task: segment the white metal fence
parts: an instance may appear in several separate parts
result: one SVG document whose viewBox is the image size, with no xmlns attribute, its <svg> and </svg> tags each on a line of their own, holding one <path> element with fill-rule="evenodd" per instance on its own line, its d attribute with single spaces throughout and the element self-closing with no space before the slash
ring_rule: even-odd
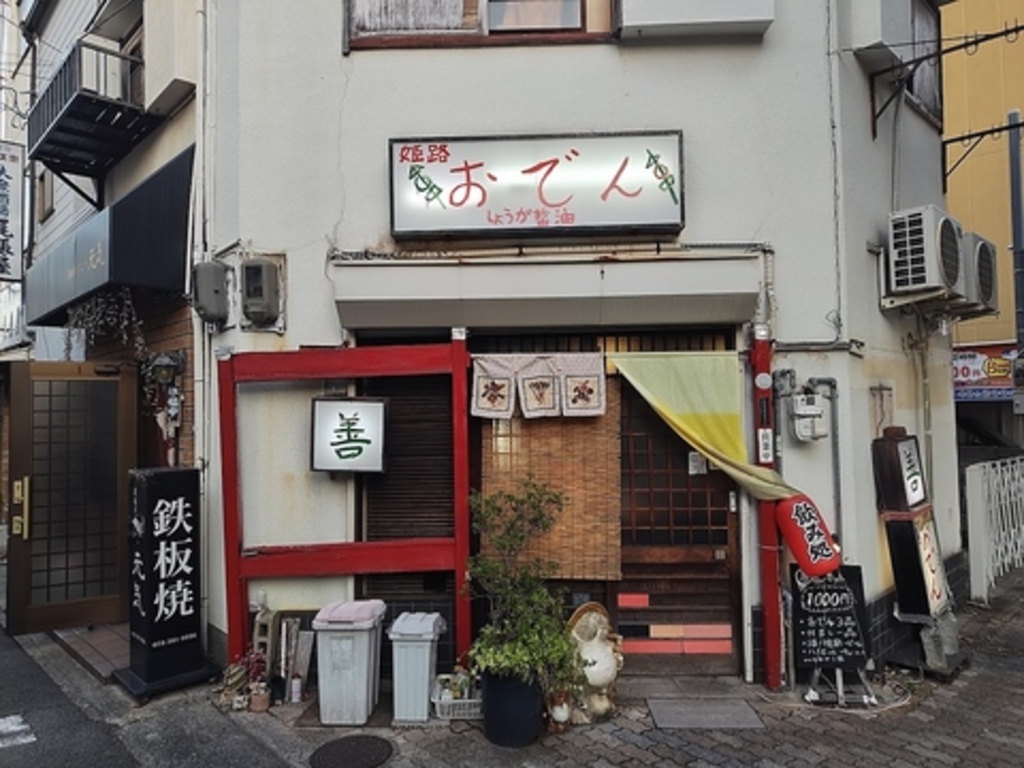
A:
<svg viewBox="0 0 1024 768">
<path fill-rule="evenodd" d="M 1024 565 L 1024 456 L 971 465 L 966 470 L 966 492 L 971 599 L 987 603 L 989 590 L 997 578 L 1011 569 Z"/>
</svg>

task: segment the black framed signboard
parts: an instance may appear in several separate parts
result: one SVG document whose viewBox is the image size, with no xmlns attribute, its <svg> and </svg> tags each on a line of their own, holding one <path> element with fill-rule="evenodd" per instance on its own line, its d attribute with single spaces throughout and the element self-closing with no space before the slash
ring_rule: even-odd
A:
<svg viewBox="0 0 1024 768">
<path fill-rule="evenodd" d="M 795 663 L 798 668 L 828 668 L 854 671 L 863 669 L 870 655 L 867 639 L 867 624 L 861 568 L 857 566 L 842 566 L 836 571 L 822 577 L 812 578 L 792 564 L 791 577 L 793 588 L 793 622 Z"/>
<path fill-rule="evenodd" d="M 200 611 L 201 583 L 200 576 L 199 469 L 133 469 L 130 474 L 132 498 L 130 541 L 131 559 L 130 668 L 115 670 L 114 676 L 138 699 L 197 682 L 217 674 L 218 668 L 207 662 L 202 644 Z"/>
</svg>

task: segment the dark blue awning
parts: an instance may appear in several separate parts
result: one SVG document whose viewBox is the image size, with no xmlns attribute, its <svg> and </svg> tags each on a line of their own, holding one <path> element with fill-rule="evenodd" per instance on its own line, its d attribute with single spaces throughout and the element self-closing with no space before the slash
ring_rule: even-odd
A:
<svg viewBox="0 0 1024 768">
<path fill-rule="evenodd" d="M 86 220 L 54 247 L 37 259 L 25 274 L 26 321 L 30 325 L 64 325 L 68 306 L 107 286 L 125 286 L 179 294 L 184 292 L 187 263 L 189 203 L 194 148 L 189 147 L 120 200 Z"/>
</svg>

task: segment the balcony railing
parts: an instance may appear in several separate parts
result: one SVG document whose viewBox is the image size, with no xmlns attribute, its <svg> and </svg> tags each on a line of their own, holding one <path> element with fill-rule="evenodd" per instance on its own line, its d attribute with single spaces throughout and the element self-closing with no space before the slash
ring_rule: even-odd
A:
<svg viewBox="0 0 1024 768">
<path fill-rule="evenodd" d="M 145 112 L 142 88 L 143 61 L 80 40 L 61 64 L 29 112 L 28 121 L 29 158 L 43 162 L 54 171 L 100 178 L 159 124 L 161 117 Z"/>
</svg>

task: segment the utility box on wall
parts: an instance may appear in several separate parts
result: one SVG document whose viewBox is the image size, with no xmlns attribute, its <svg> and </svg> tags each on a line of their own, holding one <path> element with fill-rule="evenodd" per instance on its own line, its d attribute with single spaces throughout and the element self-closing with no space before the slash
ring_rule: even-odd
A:
<svg viewBox="0 0 1024 768">
<path fill-rule="evenodd" d="M 279 317 L 280 290 L 277 264 L 268 259 L 256 258 L 243 262 L 241 283 L 242 293 L 242 309 L 244 316 L 254 324 L 260 326 L 272 325 Z"/>
<path fill-rule="evenodd" d="M 227 273 L 228 269 L 223 263 L 216 261 L 209 261 L 196 264 L 194 268 L 192 285 L 193 291 L 193 307 L 203 321 L 215 324 L 223 324 L 228 320 L 229 314 Z"/>
</svg>

